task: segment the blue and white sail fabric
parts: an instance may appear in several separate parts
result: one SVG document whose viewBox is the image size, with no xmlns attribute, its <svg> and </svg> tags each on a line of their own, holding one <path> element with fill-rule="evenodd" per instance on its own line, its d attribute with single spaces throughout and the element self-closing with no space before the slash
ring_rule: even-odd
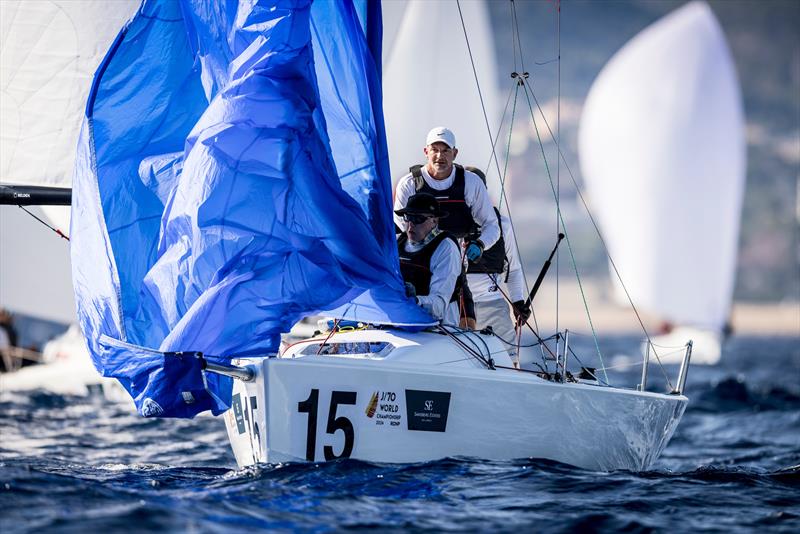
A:
<svg viewBox="0 0 800 534">
<path fill-rule="evenodd" d="M 271 353 L 278 348 L 279 336 L 305 315 L 336 309 L 346 319 L 419 326 L 434 322 L 404 294 L 391 225 L 391 197 L 378 71 L 353 1 L 316 2 L 293 0 L 207 2 L 199 0 L 147 0 L 121 33 L 96 73 L 79 144 L 73 188 L 72 245 L 73 276 L 80 320 L 96 366 L 104 375 L 116 377 L 127 388 L 142 415 L 189 417 L 209 409 L 217 415 L 229 407 L 231 379 L 202 372 L 203 362 L 192 353 L 201 351 L 209 361 L 225 362 L 234 357 Z M 362 16 L 369 34 L 380 34 L 380 16 Z"/>
</svg>

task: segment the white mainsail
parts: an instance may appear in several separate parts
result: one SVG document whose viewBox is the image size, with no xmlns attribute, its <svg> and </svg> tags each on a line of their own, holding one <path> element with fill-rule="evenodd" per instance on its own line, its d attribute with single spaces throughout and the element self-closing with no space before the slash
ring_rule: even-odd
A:
<svg viewBox="0 0 800 534">
<path fill-rule="evenodd" d="M 613 56 L 593 84 L 585 103 L 579 134 L 580 165 L 608 247 L 635 304 L 671 323 L 719 332 L 730 316 L 746 164 L 742 98 L 732 58 L 719 24 L 706 2 L 691 2 L 645 29 Z M 627 302 L 621 290 L 617 294 Z"/>
<path fill-rule="evenodd" d="M 125 21 L 134 14 L 139 4 L 139 0 L 77 0 L 25 1 L 3 0 L 0 4 L 0 183 L 70 187 L 78 134 L 93 74 Z M 0 237 L 2 264 L 0 271 L 0 305 L 17 312 L 65 322 L 75 321 L 75 310 L 70 279 L 69 254 L 66 244 L 20 210 L 9 207 L 1 211 Z M 69 229 L 69 208 L 45 207 L 44 211 L 53 224 L 66 234 Z"/>
<path fill-rule="evenodd" d="M 0 102 L 0 178 L 5 183 L 69 187 L 79 130 L 93 74 L 122 25 L 136 10 L 140 1 L 128 0 L 106 1 L 102 0 L 16 1 L 0 1 L 0 72 L 2 96 Z M 68 231 L 68 214 L 47 209 L 61 230 Z"/>
<path fill-rule="evenodd" d="M 494 38 L 485 1 L 461 2 L 461 9 L 471 45 L 468 49 L 456 1 L 438 1 L 411 0 L 403 10 L 385 8 L 384 19 L 390 40 L 384 53 L 383 88 L 383 103 L 392 177 L 394 182 L 407 173 L 410 165 L 424 162 L 423 148 L 426 134 L 434 126 L 446 126 L 454 131 L 459 151 L 458 162 L 486 169 L 491 157 L 491 144 L 470 59 L 470 49 L 474 59 L 484 103 L 494 136 L 498 125 L 500 108 L 494 50 Z M 403 16 L 398 29 L 394 30 L 398 14 Z M 490 175 L 490 191 L 496 177 Z M 500 193 L 497 186 L 493 192 Z"/>
<path fill-rule="evenodd" d="M 135 12 L 140 2 L 133 0 L 119 0 L 112 2 L 102 0 L 20 1 L 3 0 L 0 4 L 0 183 L 70 187 L 79 128 L 94 72 L 125 21 Z M 73 300 L 68 245 L 19 209 L 8 207 L 0 211 L 0 305 L 14 311 L 63 322 L 75 322 L 75 306 Z M 66 234 L 69 229 L 69 208 L 47 207 L 44 211 L 53 224 Z"/>
</svg>

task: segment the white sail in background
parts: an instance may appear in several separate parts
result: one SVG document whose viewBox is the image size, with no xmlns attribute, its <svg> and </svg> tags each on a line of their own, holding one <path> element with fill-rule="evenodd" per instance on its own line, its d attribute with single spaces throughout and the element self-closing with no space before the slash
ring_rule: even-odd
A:
<svg viewBox="0 0 800 534">
<path fill-rule="evenodd" d="M 79 130 L 94 72 L 122 26 L 136 12 L 139 0 L 95 0 L 25 1 L 1 0 L 0 5 L 0 182 L 26 185 L 71 186 L 71 177 Z M 65 322 L 75 321 L 75 312 L 70 278 L 69 255 L 66 243 L 17 208 L 5 207 L 0 214 L 0 257 L 0 305 L 14 311 Z M 69 208 L 47 207 L 45 211 L 51 222 L 65 233 L 69 231 Z"/>
<path fill-rule="evenodd" d="M 667 321 L 718 332 L 729 318 L 736 267 L 737 248 L 746 165 L 743 106 L 732 58 L 720 26 L 707 4 L 693 1 L 651 25 L 626 44 L 606 65 L 592 87 L 586 101 L 579 133 L 580 165 L 607 245 L 635 304 Z"/>
<path fill-rule="evenodd" d="M 0 181 L 7 183 L 69 187 L 79 130 L 93 74 L 125 21 L 135 13 L 140 1 L 116 0 L 4 1 L 0 2 L 0 91 Z M 47 209 L 62 231 L 68 230 L 68 215 Z"/>
<path fill-rule="evenodd" d="M 491 155 L 491 145 L 457 4 L 454 0 L 410 0 L 403 10 L 384 8 L 384 22 L 391 40 L 384 52 L 383 87 L 384 111 L 392 177 L 395 182 L 407 172 L 410 165 L 424 162 L 423 149 L 427 132 L 434 126 L 448 126 L 455 134 L 459 151 L 458 162 L 486 169 Z M 496 136 L 501 108 L 498 93 L 494 39 L 486 3 L 478 0 L 460 3 L 492 133 Z M 495 173 L 489 175 L 490 188 L 498 199 L 499 187 Z M 398 14 L 403 16 L 398 31 L 394 31 Z"/>
</svg>

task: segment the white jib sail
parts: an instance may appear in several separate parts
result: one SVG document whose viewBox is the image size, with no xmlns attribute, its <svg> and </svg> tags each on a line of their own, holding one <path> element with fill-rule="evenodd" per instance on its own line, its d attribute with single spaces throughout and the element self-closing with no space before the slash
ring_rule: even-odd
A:
<svg viewBox="0 0 800 534">
<path fill-rule="evenodd" d="M 733 61 L 720 26 L 708 5 L 703 2 L 691 2 L 645 29 L 614 55 L 596 79 L 586 100 L 579 132 L 579 150 L 582 173 L 609 250 L 636 305 L 673 323 L 718 330 L 729 317 L 734 283 L 741 209 L 746 167 L 743 106 Z M 628 302 L 618 286 L 618 297 Z"/>
<path fill-rule="evenodd" d="M 383 88 L 383 103 L 392 177 L 395 182 L 407 173 L 410 165 L 424 162 L 423 149 L 427 132 L 435 126 L 446 126 L 455 133 L 459 152 L 457 162 L 486 169 L 491 155 L 491 142 L 484 117 L 457 3 L 452 0 L 410 0 L 403 11 L 388 9 L 383 16 L 402 14 L 398 31 L 394 30 L 395 21 L 385 21 L 385 26 L 389 31 L 390 49 L 384 51 Z M 461 2 L 461 8 L 491 129 L 494 136 L 499 125 L 500 99 L 498 95 L 494 40 L 487 7 L 484 1 Z M 499 199 L 499 183 L 495 174 L 489 175 L 490 190 Z"/>
<path fill-rule="evenodd" d="M 27 1 L 1 0 L 0 5 L 0 183 L 70 187 L 78 135 L 93 74 L 122 26 L 137 11 L 139 0 L 48 0 Z M 7 207 L 0 211 L 1 225 L 0 305 L 15 311 L 62 321 L 74 321 L 75 312 L 70 279 L 69 254 L 64 242 L 16 208 Z M 52 224 L 67 234 L 69 229 L 69 207 L 47 207 L 45 211 Z"/>
</svg>

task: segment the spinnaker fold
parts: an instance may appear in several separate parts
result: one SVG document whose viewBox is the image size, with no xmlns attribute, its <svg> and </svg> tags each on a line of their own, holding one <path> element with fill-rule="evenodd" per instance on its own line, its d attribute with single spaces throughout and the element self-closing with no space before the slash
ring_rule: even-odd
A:
<svg viewBox="0 0 800 534">
<path fill-rule="evenodd" d="M 351 0 L 313 3 L 309 0 L 203 2 L 199 0 L 147 0 L 120 34 L 95 75 L 78 147 L 73 187 L 72 262 L 79 319 L 99 372 L 120 379 L 144 416 L 191 417 L 206 409 L 217 415 L 228 409 L 232 379 L 204 373 L 198 357 L 166 353 L 201 352 L 208 360 L 226 363 L 235 357 L 275 353 L 282 333 L 303 316 L 328 311 L 350 320 L 417 326 L 432 324 L 432 319 L 404 295 L 391 223 L 391 187 L 382 112 L 380 78 L 373 58 L 381 54 L 370 35 L 380 35 L 380 16 L 361 7 L 362 18 Z"/>
</svg>

